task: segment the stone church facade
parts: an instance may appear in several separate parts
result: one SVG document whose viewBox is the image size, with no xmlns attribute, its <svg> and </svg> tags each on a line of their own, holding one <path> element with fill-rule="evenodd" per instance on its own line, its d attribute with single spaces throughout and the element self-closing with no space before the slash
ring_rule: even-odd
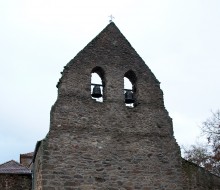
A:
<svg viewBox="0 0 220 190">
<path fill-rule="evenodd" d="M 38 190 L 45 189 L 57 190 L 60 189 L 97 189 L 101 190 L 134 189 L 157 190 L 155 189 L 168 190 L 203 189 L 195 184 L 190 188 L 191 179 L 187 174 L 192 175 L 192 171 L 188 173 L 182 169 L 182 159 L 180 153 L 180 149 L 173 135 L 173 131 L 172 120 L 164 106 L 163 93 L 160 87 L 160 83 L 142 59 L 137 53 L 119 30 L 115 24 L 112 22 L 65 66 L 58 84 L 58 98 L 51 110 L 50 130 L 45 139 L 40 142 L 35 152 L 34 165 L 34 188 Z M 91 73 L 97 73 L 100 77 L 102 81 L 103 93 L 103 102 L 99 102 L 91 97 Z M 124 84 L 124 77 L 126 77 L 132 82 L 132 91 L 135 101 L 132 108 L 125 105 Z M 186 161 L 187 169 L 191 169 Z M 219 189 L 219 187 L 214 187 L 211 189 Z M 190 184 L 185 184 L 187 179 Z"/>
<path fill-rule="evenodd" d="M 58 84 L 58 97 L 51 110 L 50 121 L 50 129 L 45 138 L 37 143 L 32 162 L 32 189 L 37 190 L 142 190 L 215 190 L 220 189 L 220 178 L 181 158 L 180 149 L 173 135 L 172 120 L 164 106 L 163 93 L 160 87 L 160 83 L 142 59 L 112 21 L 103 31 L 99 34 L 65 66 Z M 102 101 L 97 101 L 97 98 L 92 98 L 91 93 L 95 86 L 101 89 Z M 99 75 L 101 79 L 101 84 L 91 84 L 91 73 Z M 132 89 L 124 89 L 124 77 L 128 78 L 132 85 Z M 127 91 L 130 96 L 124 96 Z M 128 104 L 124 104 L 129 99 Z"/>
</svg>

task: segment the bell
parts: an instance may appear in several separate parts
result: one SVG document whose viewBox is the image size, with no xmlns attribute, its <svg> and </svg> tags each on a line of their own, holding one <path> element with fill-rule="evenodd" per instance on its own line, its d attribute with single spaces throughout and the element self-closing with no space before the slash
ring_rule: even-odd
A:
<svg viewBox="0 0 220 190">
<path fill-rule="evenodd" d="M 91 95 L 93 96 L 91 97 L 98 98 L 102 97 L 101 90 L 101 89 L 99 85 L 95 85 L 94 87 Z"/>
<path fill-rule="evenodd" d="M 125 102 L 126 104 L 130 104 L 135 102 L 133 95 L 133 92 L 131 91 L 126 91 L 125 96 Z"/>
</svg>

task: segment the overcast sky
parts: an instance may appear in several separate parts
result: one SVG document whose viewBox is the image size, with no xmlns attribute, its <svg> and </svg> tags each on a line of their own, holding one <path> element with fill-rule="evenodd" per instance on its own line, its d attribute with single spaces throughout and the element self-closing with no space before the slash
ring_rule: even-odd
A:
<svg viewBox="0 0 220 190">
<path fill-rule="evenodd" d="M 49 129 L 49 117 L 50 109 L 57 97 L 57 90 L 56 85 L 60 77 L 60 73 L 65 65 L 107 25 L 111 14 L 115 17 L 114 22 L 150 68 L 161 83 L 161 87 L 164 93 L 165 105 L 173 121 L 175 137 L 180 146 L 193 144 L 200 133 L 199 128 L 202 122 L 211 115 L 211 110 L 216 111 L 219 107 L 220 90 L 219 86 L 220 58 L 220 0 L 113 0 L 109 1 L 103 0 L 36 0 L 0 0 L 0 65 L 0 84 L 1 88 L 0 95 L 0 164 L 12 159 L 19 160 L 19 154 L 33 151 L 37 141 L 45 137 Z"/>
</svg>

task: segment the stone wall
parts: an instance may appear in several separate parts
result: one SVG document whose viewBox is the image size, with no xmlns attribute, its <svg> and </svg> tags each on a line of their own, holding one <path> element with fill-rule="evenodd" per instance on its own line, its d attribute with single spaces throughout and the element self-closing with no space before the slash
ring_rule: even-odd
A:
<svg viewBox="0 0 220 190">
<path fill-rule="evenodd" d="M 202 168 L 197 165 L 185 160 L 186 159 L 182 159 L 184 175 L 185 185 L 184 189 L 195 190 L 219 190 L 220 188 L 220 178 L 217 176 L 207 171 L 203 168 Z"/>
<path fill-rule="evenodd" d="M 39 190 L 78 189 L 98 190 L 137 189 L 154 190 L 158 189 L 169 190 L 183 190 L 180 150 L 173 135 L 172 120 L 169 116 L 164 106 L 163 95 L 158 81 L 150 70 L 113 23 L 111 23 L 68 64 L 65 67 L 61 78 L 58 84 L 58 98 L 51 110 L 51 115 L 50 130 L 46 138 L 41 142 L 40 153 L 36 155 L 35 166 L 41 170 L 34 175 L 36 179 L 35 189 Z M 134 81 L 136 102 L 134 108 L 126 107 L 124 101 L 124 88 L 123 79 L 126 73 L 132 71 L 137 79 Z M 91 98 L 91 73 L 94 69 L 101 73 L 104 86 L 104 102 L 97 102 Z"/>
<path fill-rule="evenodd" d="M 31 174 L 0 174 L 0 190 L 31 190 L 32 188 L 32 179 Z"/>
<path fill-rule="evenodd" d="M 29 153 L 25 154 L 20 154 L 20 164 L 21 164 L 26 167 L 29 168 L 33 158 L 33 153 Z"/>
<path fill-rule="evenodd" d="M 42 155 L 43 157 L 42 150 L 42 141 L 38 141 L 36 145 L 34 154 L 33 159 L 34 164 L 31 165 L 32 169 L 33 178 L 32 181 L 32 185 L 34 190 L 42 190 L 43 187 L 42 186 L 43 181 L 42 176 Z"/>
</svg>

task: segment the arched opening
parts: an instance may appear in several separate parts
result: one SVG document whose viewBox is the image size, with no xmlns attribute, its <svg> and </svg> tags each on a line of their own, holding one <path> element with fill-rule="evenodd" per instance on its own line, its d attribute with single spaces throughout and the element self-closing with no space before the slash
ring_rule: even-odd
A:
<svg viewBox="0 0 220 190">
<path fill-rule="evenodd" d="M 102 68 L 100 67 L 96 67 L 92 70 L 91 75 L 91 95 L 92 99 L 94 99 L 98 102 L 103 102 L 104 88 L 104 72 Z"/>
<path fill-rule="evenodd" d="M 125 97 L 124 101 L 126 106 L 133 108 L 135 106 L 136 98 L 136 79 L 137 81 L 135 73 L 133 71 L 129 70 L 129 71 L 125 73 L 124 78 L 124 99 Z"/>
</svg>

